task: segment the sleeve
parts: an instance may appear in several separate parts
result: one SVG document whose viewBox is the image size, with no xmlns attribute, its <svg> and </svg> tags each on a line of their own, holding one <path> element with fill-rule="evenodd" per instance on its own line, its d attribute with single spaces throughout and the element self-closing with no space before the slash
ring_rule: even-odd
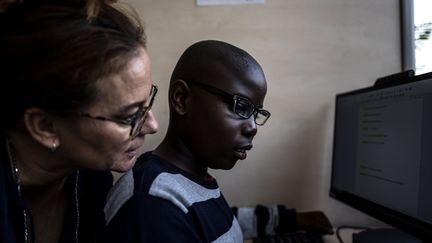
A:
<svg viewBox="0 0 432 243">
<path fill-rule="evenodd" d="M 169 201 L 159 198 L 147 195 L 139 194 L 135 194 L 128 202 L 124 204 L 115 217 L 111 221 L 108 226 L 104 242 L 108 243 L 112 242 L 145 243 L 151 242 L 166 243 L 198 243 L 202 241 L 198 230 L 191 215 L 186 214 Z"/>
<path fill-rule="evenodd" d="M 232 208 L 232 209 L 238 220 L 242 230 L 245 238 L 248 239 L 258 237 L 264 237 L 268 235 L 273 235 L 287 232 L 291 232 L 296 231 L 297 227 L 296 222 L 296 210 L 287 208 L 283 205 L 267 206 L 261 205 L 257 205 L 255 208 L 251 207 L 236 207 Z"/>
<path fill-rule="evenodd" d="M 278 208 L 279 218 L 279 223 L 277 227 L 276 228 L 276 233 L 293 232 L 297 230 L 297 214 L 296 209 L 292 208 L 286 208 L 286 207 L 282 205 L 278 205 L 277 208 Z"/>
</svg>

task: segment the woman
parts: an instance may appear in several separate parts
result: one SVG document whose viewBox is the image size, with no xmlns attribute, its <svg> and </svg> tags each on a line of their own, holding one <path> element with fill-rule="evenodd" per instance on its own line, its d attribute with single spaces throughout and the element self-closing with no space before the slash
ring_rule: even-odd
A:
<svg viewBox="0 0 432 243">
<path fill-rule="evenodd" d="M 0 144 L 0 242 L 16 243 L 94 242 L 95 233 L 104 223 L 102 207 L 112 182 L 110 171 L 127 171 L 134 165 L 139 148 L 143 145 L 145 134 L 156 133 L 158 125 L 150 109 L 158 88 L 152 84 L 150 74 L 150 61 L 146 51 L 144 34 L 139 22 L 104 2 L 77 0 L 28 0 L 16 6 L 8 6 L 0 15 L 0 59 L 2 119 L 1 123 L 3 135 Z"/>
</svg>

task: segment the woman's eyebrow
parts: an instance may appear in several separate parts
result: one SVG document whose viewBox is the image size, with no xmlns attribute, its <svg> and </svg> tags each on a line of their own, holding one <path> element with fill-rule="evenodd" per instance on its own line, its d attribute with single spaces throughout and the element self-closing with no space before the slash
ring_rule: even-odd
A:
<svg viewBox="0 0 432 243">
<path fill-rule="evenodd" d="M 142 107 L 150 98 L 151 100 L 151 93 L 143 100 L 139 101 L 126 105 L 125 106 L 120 108 L 119 112 L 124 113 L 128 111 L 137 107 Z"/>
<path fill-rule="evenodd" d="M 120 108 L 119 112 L 123 113 L 128 112 L 128 111 L 137 107 L 140 107 L 144 105 L 146 101 L 147 100 L 142 100 L 144 101 L 138 101 L 124 106 Z"/>
</svg>

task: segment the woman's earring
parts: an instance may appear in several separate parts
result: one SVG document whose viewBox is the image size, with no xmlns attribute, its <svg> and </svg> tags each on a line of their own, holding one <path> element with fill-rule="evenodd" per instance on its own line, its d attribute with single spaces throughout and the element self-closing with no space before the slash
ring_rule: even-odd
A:
<svg viewBox="0 0 432 243">
<path fill-rule="evenodd" d="M 58 146 L 56 142 L 53 142 L 50 151 L 51 149 L 51 151 L 53 154 L 56 150 Z"/>
</svg>

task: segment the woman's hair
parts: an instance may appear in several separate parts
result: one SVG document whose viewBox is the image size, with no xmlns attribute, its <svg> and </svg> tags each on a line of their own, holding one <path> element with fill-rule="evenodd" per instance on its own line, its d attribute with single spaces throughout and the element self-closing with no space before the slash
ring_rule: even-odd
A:
<svg viewBox="0 0 432 243">
<path fill-rule="evenodd" d="M 54 114 L 65 114 L 79 111 L 97 101 L 97 88 L 96 84 L 106 77 L 121 70 L 127 64 L 130 59 L 138 54 L 139 47 L 145 48 L 146 41 L 144 31 L 136 13 L 132 14 L 121 11 L 105 1 L 99 0 L 26 0 L 19 5 L 10 7 L 6 13 L 0 14 L 0 70 L 2 117 L 2 129 L 13 128 L 18 124 L 27 108 L 38 107 Z"/>
</svg>

